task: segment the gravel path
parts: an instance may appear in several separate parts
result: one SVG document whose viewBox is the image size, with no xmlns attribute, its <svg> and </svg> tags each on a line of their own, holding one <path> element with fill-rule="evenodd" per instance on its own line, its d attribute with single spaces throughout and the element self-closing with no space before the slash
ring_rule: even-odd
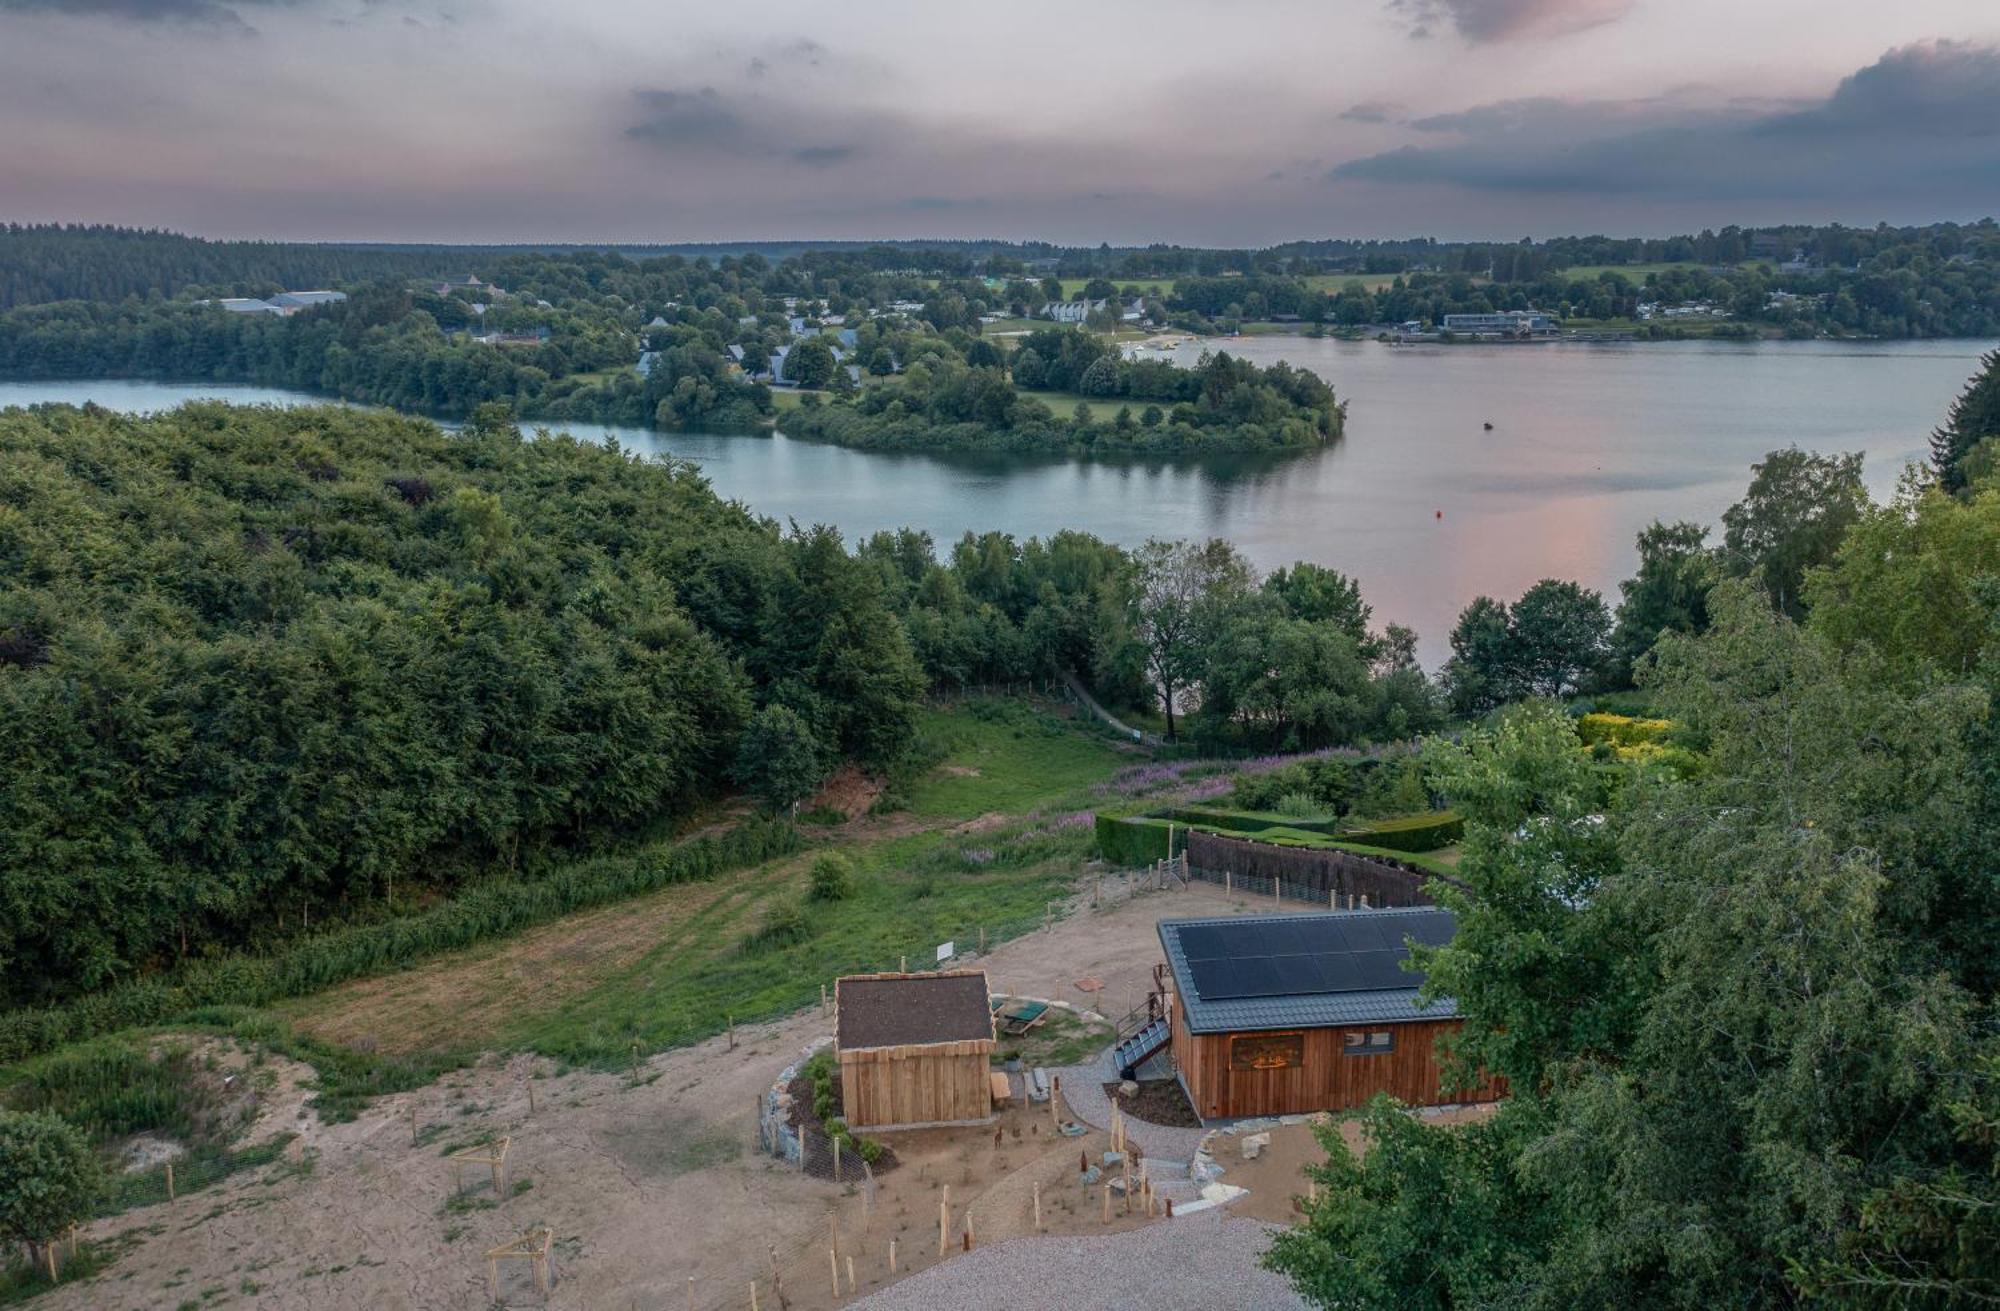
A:
<svg viewBox="0 0 2000 1311">
<path fill-rule="evenodd" d="M 1111 1123 L 1111 1105 L 1102 1085 L 1116 1079 L 1117 1073 L 1112 1060 L 1112 1049 L 1107 1048 L 1094 1063 L 1060 1068 L 1064 1101 L 1072 1116 L 1095 1127 L 1109 1130 Z M 1158 1125 L 1128 1116 L 1129 1131 L 1148 1157 L 1190 1163 L 1208 1130 L 1200 1128 L 1181 1128 Z"/>
<path fill-rule="evenodd" d="M 941 1307 L 1031 1308 L 1057 1305 L 1076 1311 L 1208 1311 L 1219 1306 L 1281 1311 L 1307 1306 L 1281 1277 L 1257 1265 L 1272 1230 L 1263 1224 L 1208 1212 L 1119 1234 L 1087 1237 L 1025 1237 L 1001 1242 L 946 1261 L 854 1304 L 875 1311 L 934 1311 Z"/>
</svg>

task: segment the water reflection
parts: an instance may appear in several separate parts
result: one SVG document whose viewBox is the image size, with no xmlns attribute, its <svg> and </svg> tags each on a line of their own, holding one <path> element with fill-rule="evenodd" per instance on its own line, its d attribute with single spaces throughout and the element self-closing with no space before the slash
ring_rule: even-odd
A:
<svg viewBox="0 0 2000 1311">
<path fill-rule="evenodd" d="M 1427 664 L 1440 662 L 1455 614 L 1478 592 L 1511 598 L 1542 576 L 1572 577 L 1615 597 L 1615 583 L 1633 567 L 1633 536 L 1654 518 L 1714 521 L 1746 486 L 1750 465 L 1768 451 L 1795 443 L 1815 450 L 1864 451 L 1870 489 L 1886 496 L 1904 463 L 1924 458 L 1928 436 L 1991 342 L 1685 343 L 1518 347 L 1398 347 L 1290 337 L 1234 340 L 1223 347 L 1264 364 L 1283 358 L 1324 375 L 1349 403 L 1348 439 L 1324 451 L 1292 456 L 1217 456 L 1172 463 L 1151 459 L 858 452 L 771 436 L 677 434 L 568 423 L 577 435 L 698 462 L 719 492 L 775 519 L 835 523 L 852 537 L 909 525 L 947 544 L 969 529 L 1044 536 L 1070 526 L 1130 545 L 1150 536 L 1228 536 L 1264 569 L 1304 557 L 1356 574 L 1379 619 L 1417 627 Z M 277 405 L 315 399 L 263 388 L 124 383 L 0 384 L 0 405 L 59 400 L 133 410 L 164 408 L 198 395 Z"/>
</svg>

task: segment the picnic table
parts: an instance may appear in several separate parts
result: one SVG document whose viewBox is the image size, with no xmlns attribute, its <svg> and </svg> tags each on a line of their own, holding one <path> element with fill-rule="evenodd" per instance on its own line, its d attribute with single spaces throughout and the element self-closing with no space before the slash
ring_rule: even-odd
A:
<svg viewBox="0 0 2000 1311">
<path fill-rule="evenodd" d="M 993 1003 L 993 1010 L 1000 1023 L 1001 1031 L 1008 1036 L 1018 1037 L 1026 1034 L 1045 1019 L 1049 1008 L 1048 1002 L 1019 999 L 1003 999 Z"/>
</svg>

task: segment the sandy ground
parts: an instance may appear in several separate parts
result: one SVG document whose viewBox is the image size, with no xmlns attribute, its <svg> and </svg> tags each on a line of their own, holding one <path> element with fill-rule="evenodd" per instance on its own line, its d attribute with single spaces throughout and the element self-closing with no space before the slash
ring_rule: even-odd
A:
<svg viewBox="0 0 2000 1311">
<path fill-rule="evenodd" d="M 324 1126 L 303 1109 L 304 1093 L 288 1081 L 275 1093 L 264 1124 L 300 1133 L 285 1160 L 166 1205 L 130 1212 L 92 1227 L 93 1240 L 123 1235 L 129 1247 L 103 1275 L 46 1296 L 51 1311 L 229 1305 L 330 1310 L 487 1307 L 485 1250 L 545 1224 L 555 1233 L 553 1308 L 685 1307 L 692 1277 L 698 1307 L 746 1307 L 752 1278 L 767 1290 L 775 1246 L 793 1306 L 808 1308 L 832 1302 L 826 1254 L 834 1213 L 861 1292 L 886 1280 L 888 1225 L 914 1240 L 899 1255 L 899 1273 L 936 1262 L 936 1197 L 950 1182 L 955 1230 L 970 1205 L 978 1246 L 1026 1231 L 1034 1179 L 1044 1180 L 1045 1222 L 1103 1236 L 1075 1186 L 1077 1140 L 1052 1141 L 1025 1109 L 1006 1122 L 998 1150 L 990 1128 L 897 1145 L 910 1163 L 885 1177 L 862 1230 L 860 1190 L 810 1179 L 756 1150 L 756 1100 L 780 1070 L 829 1027 L 816 1009 L 773 1024 L 738 1027 L 735 1051 L 724 1038 L 659 1055 L 643 1065 L 640 1078 L 583 1071 L 560 1075 L 533 1058 L 495 1059 L 415 1093 L 381 1098 L 353 1123 Z M 985 962 L 996 991 L 1088 1001 L 1074 981 L 1092 975 L 1105 981 L 1104 1007 L 1116 1014 L 1140 1002 L 1160 954 L 1154 927 L 1161 918 L 1229 912 L 1231 902 L 1212 887 L 1124 896 L 1121 881 L 1106 880 L 1103 907 L 1088 906 L 1096 883 L 1085 882 L 1081 910 L 1053 927 L 998 947 Z M 455 1203 L 445 1150 L 484 1134 L 511 1137 L 506 1182 L 497 1198 L 483 1182 Z M 509 1276 L 503 1302 L 541 1306 L 522 1273 Z M 1268 911 L 1269 904 L 1235 899 L 1245 910 Z M 424 1144 L 412 1144 L 412 1111 Z"/>
</svg>

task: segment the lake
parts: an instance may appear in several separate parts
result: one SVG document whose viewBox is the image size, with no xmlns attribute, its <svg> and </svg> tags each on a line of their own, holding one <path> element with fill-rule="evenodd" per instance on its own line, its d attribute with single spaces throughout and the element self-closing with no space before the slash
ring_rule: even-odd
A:
<svg viewBox="0 0 2000 1311">
<path fill-rule="evenodd" d="M 1187 462 L 866 453 L 772 437 L 677 434 L 569 423 L 571 432 L 699 462 L 719 492 L 774 518 L 837 524 L 851 537 L 909 524 L 947 544 L 966 530 L 1000 529 L 1025 538 L 1072 526 L 1127 545 L 1151 536 L 1227 536 L 1263 569 L 1308 558 L 1358 577 L 1378 619 L 1416 627 L 1428 666 L 1443 661 L 1450 627 L 1466 602 L 1484 592 L 1510 601 L 1540 577 L 1574 578 L 1616 600 L 1616 581 L 1632 572 L 1635 534 L 1655 518 L 1714 522 L 1745 489 L 1753 461 L 1791 443 L 1822 451 L 1863 451 L 1870 489 L 1886 496 L 1905 464 L 1925 458 L 1928 435 L 1993 342 L 1699 342 L 1396 347 L 1285 336 L 1208 343 L 1264 364 L 1284 359 L 1323 375 L 1349 403 L 1347 438 L 1327 451 L 1280 457 L 1219 457 Z M 268 404 L 320 403 L 302 394 L 223 384 L 0 383 L 0 406 L 59 400 L 144 412 L 199 396 Z"/>
</svg>

